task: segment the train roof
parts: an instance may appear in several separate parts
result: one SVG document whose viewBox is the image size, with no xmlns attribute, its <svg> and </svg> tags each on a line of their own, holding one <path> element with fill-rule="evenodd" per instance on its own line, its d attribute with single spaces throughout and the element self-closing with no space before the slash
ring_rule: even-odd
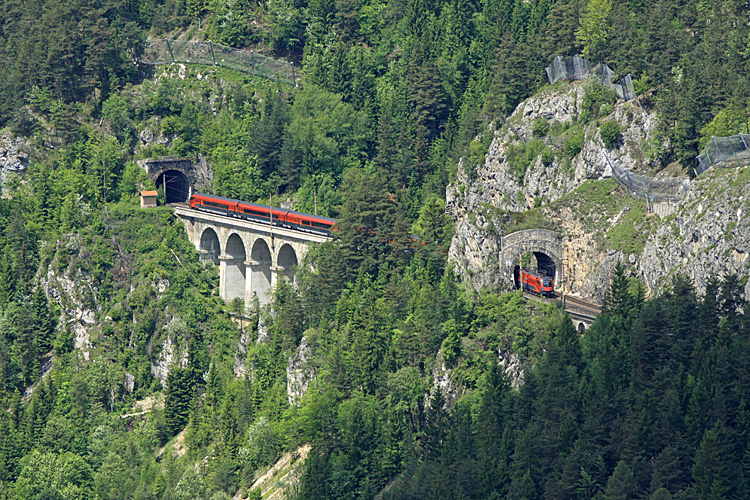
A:
<svg viewBox="0 0 750 500">
<path fill-rule="evenodd" d="M 262 209 L 269 210 L 269 209 L 281 211 L 292 214 L 312 217 L 330 222 L 333 224 L 337 223 L 336 219 L 307 213 L 288 210 L 281 208 L 234 199 L 205 193 L 193 193 L 193 195 L 220 200 L 236 204 L 236 203 L 240 203 Z"/>
<path fill-rule="evenodd" d="M 546 274 L 538 270 L 537 271 L 533 271 L 525 269 L 521 269 L 521 271 L 527 274 L 534 276 L 538 278 L 544 278 L 553 279 L 553 277 Z"/>
</svg>

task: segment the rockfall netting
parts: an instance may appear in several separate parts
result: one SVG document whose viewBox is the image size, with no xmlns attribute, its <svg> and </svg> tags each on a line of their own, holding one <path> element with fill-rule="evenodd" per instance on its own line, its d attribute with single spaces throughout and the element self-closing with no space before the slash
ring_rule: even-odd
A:
<svg viewBox="0 0 750 500">
<path fill-rule="evenodd" d="M 139 61 L 144 64 L 160 65 L 176 63 L 198 64 L 220 66 L 281 82 L 294 86 L 297 84 L 295 71 L 293 63 L 274 59 L 250 51 L 223 46 L 211 42 L 183 41 L 160 39 L 151 39 L 146 42 L 143 55 Z"/>
<path fill-rule="evenodd" d="M 635 98 L 635 93 L 630 73 L 617 82 L 612 82 L 616 75 L 614 71 L 606 64 L 597 64 L 587 61 L 579 56 L 572 56 L 566 57 L 556 56 L 551 65 L 545 68 L 549 81 L 551 85 L 561 80 L 580 80 L 592 78 L 597 79 L 600 83 L 613 89 L 619 98 L 626 100 L 631 100 Z"/>
<path fill-rule="evenodd" d="M 678 178 L 673 177 L 663 178 L 655 178 L 632 173 L 605 155 L 607 161 L 611 168 L 615 180 L 630 193 L 646 199 L 648 203 L 654 203 L 665 202 L 670 203 L 681 199 L 690 189 L 690 185 L 688 181 Z"/>
<path fill-rule="evenodd" d="M 698 156 L 698 165 L 696 168 L 696 176 L 702 173 L 712 166 L 723 162 L 735 163 L 738 167 L 741 163 L 746 165 L 750 163 L 750 135 L 746 134 L 738 134 L 740 135 L 725 137 L 712 137 L 711 139 Z"/>
</svg>

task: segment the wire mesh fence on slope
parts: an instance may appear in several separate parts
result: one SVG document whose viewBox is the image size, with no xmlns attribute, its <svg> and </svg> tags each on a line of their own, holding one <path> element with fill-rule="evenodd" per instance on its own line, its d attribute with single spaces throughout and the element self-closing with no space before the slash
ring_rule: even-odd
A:
<svg viewBox="0 0 750 500">
<path fill-rule="evenodd" d="M 739 134 L 735 136 L 723 137 L 712 137 L 711 139 L 698 156 L 698 165 L 696 168 L 696 176 L 702 173 L 712 166 L 718 164 L 728 162 L 734 162 L 737 166 L 750 163 L 750 135 L 746 134 Z"/>
<path fill-rule="evenodd" d="M 297 85 L 294 63 L 275 59 L 258 54 L 253 51 L 232 48 L 210 42 L 167 40 L 169 39 L 149 39 L 146 44 L 140 62 L 144 64 L 157 65 L 171 64 L 175 62 L 193 64 L 214 65 L 228 68 L 277 81 L 294 86 Z"/>
<path fill-rule="evenodd" d="M 671 203 L 680 200 L 690 189 L 690 185 L 689 181 L 674 177 L 660 178 L 646 176 L 633 173 L 629 171 L 605 155 L 607 161 L 611 168 L 615 180 L 630 193 L 640 197 L 646 199 L 649 204 L 661 202 Z"/>
<path fill-rule="evenodd" d="M 633 173 L 623 167 L 617 162 L 611 159 L 608 155 L 604 154 L 606 160 L 616 181 L 631 194 L 645 199 L 649 205 L 662 202 L 671 203 L 678 201 L 691 189 L 689 181 L 674 177 L 660 178 L 646 176 Z M 565 154 L 564 144 L 561 138 L 555 138 L 547 136 L 544 142 L 549 146 L 556 148 L 561 154 Z M 592 170 L 596 170 L 592 162 L 581 155 L 581 160 L 585 162 Z"/>
<path fill-rule="evenodd" d="M 606 64 L 600 64 L 592 63 L 579 56 L 570 56 L 568 57 L 556 56 L 550 66 L 545 68 L 549 81 L 551 85 L 561 80 L 580 80 L 592 78 L 598 80 L 601 84 L 612 88 L 616 93 L 618 97 L 627 101 L 635 98 L 635 93 L 630 73 L 616 82 L 612 82 L 616 75 L 614 71 Z"/>
</svg>

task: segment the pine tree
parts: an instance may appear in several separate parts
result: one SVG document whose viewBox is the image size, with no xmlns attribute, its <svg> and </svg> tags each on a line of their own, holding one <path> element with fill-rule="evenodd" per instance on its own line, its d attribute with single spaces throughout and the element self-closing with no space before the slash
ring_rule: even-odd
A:
<svg viewBox="0 0 750 500">
<path fill-rule="evenodd" d="M 635 499 L 635 483 L 632 471 L 622 459 L 618 464 L 609 479 L 608 479 L 604 497 L 607 500 L 626 500 Z"/>
<path fill-rule="evenodd" d="M 178 433 L 185 427 L 188 422 L 192 397 L 192 386 L 194 382 L 194 375 L 191 367 L 183 368 L 174 365 L 167 376 L 167 385 L 165 397 L 165 405 L 164 414 L 167 428 L 172 436 Z"/>
<path fill-rule="evenodd" d="M 733 456 L 732 443 L 727 431 L 722 425 L 717 423 L 712 429 L 706 431 L 696 452 L 692 473 L 696 489 L 702 498 L 708 500 L 720 500 L 734 498 L 733 494 L 736 489 L 736 466 Z"/>
</svg>

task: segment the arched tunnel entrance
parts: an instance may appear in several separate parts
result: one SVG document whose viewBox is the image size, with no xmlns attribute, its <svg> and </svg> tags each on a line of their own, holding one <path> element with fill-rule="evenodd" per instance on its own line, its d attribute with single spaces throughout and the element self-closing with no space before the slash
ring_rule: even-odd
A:
<svg viewBox="0 0 750 500">
<path fill-rule="evenodd" d="M 517 261 L 514 266 L 513 274 L 514 284 L 516 289 L 520 289 L 521 285 L 519 278 L 519 273 L 522 263 L 524 271 L 540 276 L 544 276 L 556 279 L 557 275 L 557 267 L 553 258 L 540 251 L 528 252 L 521 257 L 521 263 Z M 554 283 L 556 290 L 559 284 Z"/>
<path fill-rule="evenodd" d="M 157 188 L 162 188 L 166 199 L 166 203 L 179 203 L 188 201 L 190 194 L 190 182 L 185 174 L 177 170 L 167 170 L 158 176 L 156 182 Z"/>
</svg>

